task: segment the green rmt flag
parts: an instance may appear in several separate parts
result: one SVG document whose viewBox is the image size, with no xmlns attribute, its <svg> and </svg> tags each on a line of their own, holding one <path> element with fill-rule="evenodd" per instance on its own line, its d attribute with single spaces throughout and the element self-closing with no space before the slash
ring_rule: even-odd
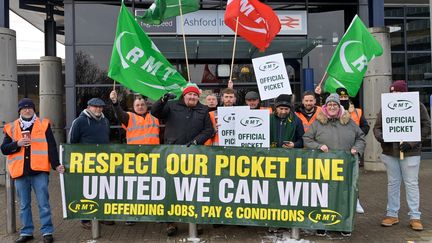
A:
<svg viewBox="0 0 432 243">
<path fill-rule="evenodd" d="M 122 4 L 118 18 L 116 35 L 114 43 L 109 68 L 108 76 L 114 80 L 119 82 L 125 86 L 154 100 L 158 99 L 167 92 L 175 93 L 179 97 L 182 91 L 181 88 L 187 84 L 187 82 L 166 59 L 161 53 L 156 46 L 137 23 L 132 15 L 128 10 L 122 2 Z"/>
<path fill-rule="evenodd" d="M 137 18 L 144 22 L 148 24 L 159 25 L 165 20 L 180 15 L 180 7 L 179 0 L 156 0 L 145 12 L 143 16 L 137 16 Z M 180 0 L 181 5 L 182 15 L 190 12 L 199 11 L 199 5 L 197 0 Z"/>
<path fill-rule="evenodd" d="M 377 56 L 382 55 L 383 49 L 376 39 L 371 35 L 364 24 L 358 16 L 356 15 L 342 38 L 335 51 L 326 70 L 328 77 L 325 83 L 324 90 L 333 94 L 338 87 L 345 87 L 351 97 L 355 97 L 357 94 L 370 61 Z"/>
</svg>

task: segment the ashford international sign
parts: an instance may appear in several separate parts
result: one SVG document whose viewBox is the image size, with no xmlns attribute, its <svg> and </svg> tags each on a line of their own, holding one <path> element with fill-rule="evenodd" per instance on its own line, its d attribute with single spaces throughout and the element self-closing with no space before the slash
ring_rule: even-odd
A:
<svg viewBox="0 0 432 243">
<path fill-rule="evenodd" d="M 66 172 L 61 178 L 64 219 L 88 219 L 134 221 L 189 222 L 204 224 L 221 224 L 311 228 L 344 231 L 351 231 L 353 227 L 357 189 L 356 183 L 358 174 L 355 158 L 348 153 L 339 151 L 324 153 L 312 150 L 290 149 L 241 148 L 196 146 L 189 147 L 172 145 L 150 146 L 128 145 L 61 145 L 62 161 L 66 168 Z"/>
</svg>

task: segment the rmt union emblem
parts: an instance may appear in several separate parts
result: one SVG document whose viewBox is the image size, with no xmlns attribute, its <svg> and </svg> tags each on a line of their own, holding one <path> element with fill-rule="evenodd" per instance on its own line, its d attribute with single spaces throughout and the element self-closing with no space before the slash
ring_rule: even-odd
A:
<svg viewBox="0 0 432 243">
<path fill-rule="evenodd" d="M 68 209 L 74 213 L 83 214 L 91 214 L 97 212 L 99 206 L 97 202 L 90 200 L 84 199 L 80 199 L 82 200 L 77 200 L 73 201 L 68 205 Z"/>
<path fill-rule="evenodd" d="M 246 127 L 257 127 L 262 125 L 263 124 L 263 120 L 261 118 L 257 117 L 248 117 L 241 119 L 240 124 Z"/>
<path fill-rule="evenodd" d="M 259 66 L 259 70 L 264 72 L 268 71 L 272 71 L 278 68 L 279 68 L 279 63 L 275 61 L 269 61 Z"/>
<path fill-rule="evenodd" d="M 404 111 L 409 109 L 413 107 L 413 103 L 411 101 L 407 100 L 395 100 L 397 101 L 393 101 L 389 102 L 387 106 L 392 110 L 400 111 Z"/>
</svg>

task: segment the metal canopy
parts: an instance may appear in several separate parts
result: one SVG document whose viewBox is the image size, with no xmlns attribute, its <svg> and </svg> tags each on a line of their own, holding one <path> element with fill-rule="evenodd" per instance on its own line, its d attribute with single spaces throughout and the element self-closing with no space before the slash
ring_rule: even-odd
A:
<svg viewBox="0 0 432 243">
<path fill-rule="evenodd" d="M 308 39 L 283 36 L 285 37 L 277 37 L 272 42 L 269 48 L 264 52 L 259 52 L 259 50 L 248 42 L 240 37 L 237 38 L 235 59 L 250 59 L 262 56 L 279 53 L 283 53 L 284 58 L 301 58 L 322 42 L 317 39 Z M 192 60 L 197 59 L 232 59 L 233 43 L 233 38 L 209 37 L 187 37 L 186 40 L 188 58 Z M 163 54 L 169 59 L 185 59 L 183 41 L 182 36 L 172 37 L 161 37 L 154 36 L 150 37 Z"/>
</svg>

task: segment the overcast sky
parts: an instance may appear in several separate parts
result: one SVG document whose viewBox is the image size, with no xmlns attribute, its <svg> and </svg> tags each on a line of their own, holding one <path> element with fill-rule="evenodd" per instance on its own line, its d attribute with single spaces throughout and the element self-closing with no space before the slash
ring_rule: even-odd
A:
<svg viewBox="0 0 432 243">
<path fill-rule="evenodd" d="M 9 11 L 10 15 L 10 29 L 16 30 L 17 52 L 17 59 L 38 59 L 42 56 L 44 56 L 44 33 L 39 30 L 17 15 L 11 11 Z M 64 45 L 57 42 L 57 56 L 65 59 L 65 54 Z"/>
</svg>

